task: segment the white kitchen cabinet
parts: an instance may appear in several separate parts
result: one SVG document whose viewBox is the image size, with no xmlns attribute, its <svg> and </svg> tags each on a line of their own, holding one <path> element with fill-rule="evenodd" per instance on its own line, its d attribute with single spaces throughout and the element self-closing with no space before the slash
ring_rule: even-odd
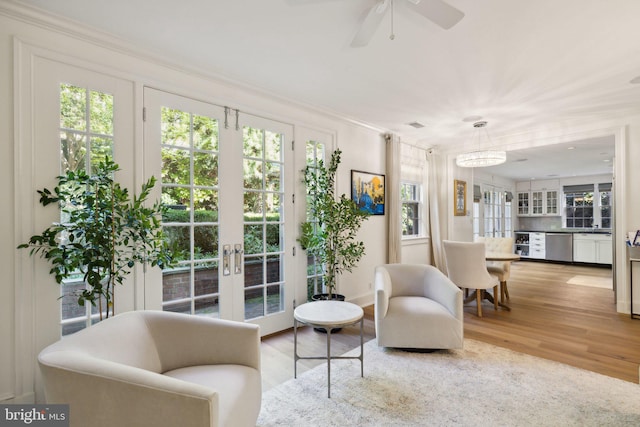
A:
<svg viewBox="0 0 640 427">
<path fill-rule="evenodd" d="M 529 258 L 540 259 L 545 259 L 546 255 L 545 240 L 545 232 L 529 232 Z"/>
<path fill-rule="evenodd" d="M 521 258 L 529 258 L 529 232 L 515 232 L 515 244 L 514 242 L 515 249 L 515 253 L 521 256 Z"/>
<path fill-rule="evenodd" d="M 613 252 L 611 236 L 609 236 L 609 239 L 598 240 L 596 243 L 596 263 L 603 264 L 613 264 Z"/>
<path fill-rule="evenodd" d="M 575 233 L 573 241 L 573 258 L 574 262 L 579 262 L 603 264 L 612 264 L 612 242 L 611 235 L 606 234 L 584 233 Z"/>
<path fill-rule="evenodd" d="M 527 190 L 527 192 L 517 192 L 517 216 L 525 216 L 529 215 L 530 203 L 530 194 Z"/>
<path fill-rule="evenodd" d="M 560 180 L 531 180 L 530 183 L 530 191 L 543 190 L 557 190 L 560 186 Z"/>
<path fill-rule="evenodd" d="M 531 206 L 530 215 L 536 216 L 537 215 L 542 215 L 544 212 L 544 191 L 531 191 Z"/>
<path fill-rule="evenodd" d="M 545 259 L 546 254 L 545 241 L 545 232 L 516 232 L 515 235 L 515 244 L 514 242 L 516 253 L 519 254 L 522 258 Z"/>
<path fill-rule="evenodd" d="M 560 213 L 558 205 L 559 205 L 559 192 L 556 190 L 545 190 L 545 194 L 544 215 L 559 215 Z"/>
<path fill-rule="evenodd" d="M 516 183 L 516 187 L 518 200 L 517 211 L 517 216 L 556 216 L 560 215 L 559 204 L 559 180 L 534 180 L 532 181 L 520 182 Z"/>
</svg>

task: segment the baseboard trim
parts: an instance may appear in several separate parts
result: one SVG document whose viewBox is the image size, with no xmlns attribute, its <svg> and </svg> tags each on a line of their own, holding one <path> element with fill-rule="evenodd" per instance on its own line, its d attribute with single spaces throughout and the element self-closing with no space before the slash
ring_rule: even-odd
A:
<svg viewBox="0 0 640 427">
<path fill-rule="evenodd" d="M 31 392 L 30 393 L 24 394 L 20 396 L 9 395 L 1 396 L 0 401 L 4 404 L 35 404 L 35 393 Z"/>
<path fill-rule="evenodd" d="M 364 307 L 374 304 L 373 295 L 372 293 L 367 293 L 367 294 L 352 298 L 348 300 L 350 302 L 359 306 Z"/>
</svg>

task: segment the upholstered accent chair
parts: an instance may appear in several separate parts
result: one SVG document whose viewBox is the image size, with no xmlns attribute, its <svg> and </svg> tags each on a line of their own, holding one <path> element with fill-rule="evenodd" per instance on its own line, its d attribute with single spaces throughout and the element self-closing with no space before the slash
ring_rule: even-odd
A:
<svg viewBox="0 0 640 427">
<path fill-rule="evenodd" d="M 443 240 L 443 245 L 448 278 L 459 287 L 464 289 L 475 290 L 475 297 L 477 305 L 477 313 L 478 317 L 482 317 L 482 302 L 485 298 L 492 299 L 496 310 L 498 309 L 498 288 L 499 282 L 497 278 L 489 274 L 486 266 L 485 251 L 485 244 L 480 242 L 460 242 Z M 493 296 L 487 295 L 487 290 L 493 288 Z"/>
<path fill-rule="evenodd" d="M 505 304 L 505 298 L 510 299 L 507 285 L 507 281 L 510 277 L 511 261 L 487 261 L 487 269 L 491 275 L 497 277 L 500 282 L 500 301 Z M 486 253 L 505 253 L 512 254 L 514 250 L 514 239 L 511 237 L 476 237 L 475 241 L 485 243 Z"/>
<path fill-rule="evenodd" d="M 70 426 L 77 426 L 222 426 L 255 426 L 261 405 L 260 335 L 258 326 L 249 324 L 160 311 L 135 311 L 120 314 L 66 337 L 44 349 L 39 355 L 38 359 L 44 382 L 46 402 L 70 404 Z"/>
<path fill-rule="evenodd" d="M 424 264 L 388 264 L 379 266 L 375 270 L 375 327 L 378 346 L 411 349 L 458 349 L 463 347 L 463 312 L 462 291 L 435 267 Z"/>
</svg>

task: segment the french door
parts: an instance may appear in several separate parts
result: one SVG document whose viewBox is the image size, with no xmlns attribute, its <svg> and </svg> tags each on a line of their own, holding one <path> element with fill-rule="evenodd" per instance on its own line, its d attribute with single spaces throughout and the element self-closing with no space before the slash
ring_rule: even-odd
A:
<svg viewBox="0 0 640 427">
<path fill-rule="evenodd" d="M 294 264 L 291 259 L 295 238 L 292 194 L 294 181 L 293 172 L 292 126 L 219 106 L 145 87 L 144 94 L 145 119 L 144 129 L 145 176 L 157 176 L 159 184 L 157 196 L 167 208 L 163 221 L 163 229 L 169 240 L 181 253 L 176 267 L 159 272 L 150 270 L 145 274 L 145 306 L 171 311 L 259 323 L 263 335 L 291 327 L 294 293 Z"/>
<path fill-rule="evenodd" d="M 84 69 L 34 54 L 31 64 L 33 68 L 33 152 L 32 156 L 33 181 L 25 180 L 20 184 L 32 203 L 36 202 L 35 191 L 45 187 L 51 189 L 56 185 L 55 177 L 70 171 L 91 171 L 95 164 L 110 155 L 121 168 L 114 178 L 127 188 L 133 187 L 133 147 L 131 143 L 134 135 L 133 110 L 133 86 L 132 82 Z M 34 262 L 34 318 L 37 349 L 60 338 L 97 322 L 100 316 L 99 309 L 88 304 L 81 306 L 77 303 L 78 295 L 86 286 L 80 274 L 67 278 L 58 286 L 49 271 L 50 265 L 40 260 Z M 36 204 L 29 206 L 28 212 L 32 212 L 32 233 L 38 233 L 53 223 L 64 219 L 58 210 Z M 134 288 L 132 279 L 129 286 L 121 286 L 114 292 L 116 313 L 134 309 Z"/>
</svg>

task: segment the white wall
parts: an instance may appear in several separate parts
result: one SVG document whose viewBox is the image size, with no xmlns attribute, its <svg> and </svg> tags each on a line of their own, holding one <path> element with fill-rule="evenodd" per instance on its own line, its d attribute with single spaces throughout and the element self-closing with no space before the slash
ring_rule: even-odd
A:
<svg viewBox="0 0 640 427">
<path fill-rule="evenodd" d="M 480 169 L 476 171 L 474 169 L 474 184 L 485 184 L 492 185 L 503 188 L 514 193 L 515 198 L 515 181 L 501 176 L 498 176 L 487 173 Z"/>
<path fill-rule="evenodd" d="M 14 284 L 15 242 L 13 238 L 14 232 L 14 206 L 13 201 L 15 176 L 13 166 L 14 153 L 13 140 L 13 91 L 12 78 L 13 74 L 12 47 L 12 39 L 6 35 L 4 20 L 0 19 L 0 186 L 4 201 L 0 205 L 0 269 L 3 273 L 0 282 L 0 346 L 0 401 L 13 397 L 14 385 L 14 329 L 15 325 L 14 320 Z"/>
<path fill-rule="evenodd" d="M 339 292 L 345 295 L 349 301 L 362 305 L 368 305 L 373 303 L 373 292 L 372 287 L 374 267 L 387 261 L 387 248 L 386 215 L 374 215 L 367 218 L 358 234 L 358 238 L 364 242 L 366 249 L 366 255 L 351 274 L 345 274 L 339 278 L 338 286 Z M 371 132 L 364 129 L 351 128 L 340 135 L 338 139 L 338 145 L 343 151 L 342 161 L 339 172 L 338 194 L 344 193 L 349 195 L 351 190 L 350 175 L 352 169 L 381 174 L 385 174 L 385 143 L 384 138 L 374 139 L 366 136 Z"/>
<path fill-rule="evenodd" d="M 451 173 L 447 184 L 449 187 L 448 193 L 447 210 L 450 216 L 449 227 L 449 235 L 446 239 L 457 241 L 473 241 L 473 220 L 472 216 L 473 202 L 473 194 L 474 168 L 460 168 L 455 165 L 455 155 L 449 162 Z M 460 180 L 466 182 L 467 187 L 466 196 L 466 212 L 464 216 L 454 216 L 454 180 Z"/>
<path fill-rule="evenodd" d="M 40 349 L 34 347 L 31 326 L 34 314 L 31 298 L 25 296 L 34 285 L 23 278 L 22 272 L 33 268 L 34 260 L 17 253 L 16 246 L 35 232 L 22 222 L 30 213 L 15 212 L 15 201 L 23 197 L 36 197 L 15 193 L 22 175 L 30 175 L 33 171 L 17 169 L 18 159 L 14 159 L 14 44 L 15 38 L 28 45 L 36 46 L 59 57 L 70 58 L 75 65 L 117 76 L 135 82 L 136 102 L 141 105 L 142 88 L 146 85 L 196 98 L 289 123 L 325 131 L 335 135 L 338 145 L 343 151 L 343 161 L 338 179 L 338 192 L 350 192 L 350 169 L 384 173 L 385 160 L 384 142 L 380 131 L 334 116 L 316 111 L 256 90 L 231 83 L 171 64 L 170 60 L 149 57 L 143 52 L 133 52 L 119 41 L 106 39 L 98 34 L 77 34 L 71 25 L 67 31 L 58 31 L 58 21 L 24 12 L 20 7 L 0 4 L 0 137 L 1 143 L 0 166 L 0 186 L 5 202 L 0 205 L 0 228 L 2 235 L 0 242 L 0 264 L 3 278 L 0 285 L 0 401 L 30 401 L 34 399 L 33 391 L 36 366 L 35 357 Z M 369 303 L 373 301 L 371 286 L 374 265 L 386 262 L 386 235 L 385 216 L 371 218 L 364 226 L 360 234 L 367 247 L 365 257 L 352 274 L 345 274 L 340 281 L 340 290 L 348 299 L 358 302 Z M 142 147 L 141 131 L 137 130 L 134 145 Z M 134 164 L 142 165 L 142 158 L 136 158 Z M 299 278 L 300 287 L 305 287 L 305 280 Z M 142 156 L 141 150 L 137 148 L 136 155 Z"/>
</svg>

